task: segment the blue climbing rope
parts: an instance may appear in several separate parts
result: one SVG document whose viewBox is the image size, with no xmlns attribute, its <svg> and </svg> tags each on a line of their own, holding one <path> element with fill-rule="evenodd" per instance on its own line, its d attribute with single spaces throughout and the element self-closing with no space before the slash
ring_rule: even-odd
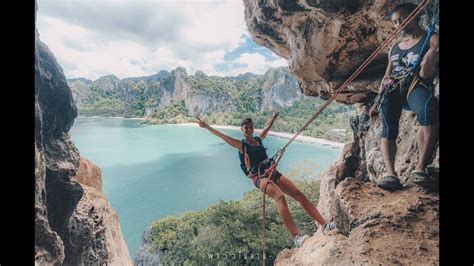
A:
<svg viewBox="0 0 474 266">
<path fill-rule="evenodd" d="M 420 63 L 420 60 L 421 56 L 427 47 L 427 45 L 431 37 L 435 30 L 436 24 L 438 22 L 439 16 L 439 8 L 433 21 L 428 29 L 427 35 L 420 50 L 420 55 L 415 61 L 411 69 L 414 70 L 417 68 Z"/>
</svg>

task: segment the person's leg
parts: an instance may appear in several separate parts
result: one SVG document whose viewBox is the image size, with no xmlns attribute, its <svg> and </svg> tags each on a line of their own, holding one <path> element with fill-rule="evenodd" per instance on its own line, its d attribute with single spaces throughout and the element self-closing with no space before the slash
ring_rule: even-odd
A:
<svg viewBox="0 0 474 266">
<path fill-rule="evenodd" d="M 284 193 L 288 195 L 294 199 L 301 204 L 301 205 L 308 214 L 311 217 L 321 225 L 324 226 L 327 222 L 322 216 L 317 209 L 313 203 L 309 201 L 303 193 L 295 186 L 293 182 L 283 175 L 279 179 L 276 184 L 280 189 Z"/>
<path fill-rule="evenodd" d="M 278 211 L 283 223 L 284 223 L 292 237 L 293 238 L 299 234 L 292 216 L 290 212 L 285 198 L 281 190 L 271 181 L 266 188 L 266 194 L 268 195 L 275 201 Z M 265 178 L 260 181 L 259 189 L 263 192 L 266 184 L 269 180 Z"/>
<path fill-rule="evenodd" d="M 419 151 L 418 161 L 415 170 L 421 171 L 425 171 L 425 169 L 432 157 L 439 137 L 439 103 L 433 93 L 423 86 L 417 85 L 412 91 L 408 97 L 408 102 L 410 107 L 416 114 L 420 126 L 417 133 L 417 138 L 416 138 Z"/>
<path fill-rule="evenodd" d="M 421 126 L 417 134 L 417 142 L 419 150 L 419 158 L 418 163 L 415 170 L 425 171 L 426 166 L 431 159 L 433 155 L 438 139 L 439 135 L 439 125 L 430 125 L 428 126 Z"/>
<path fill-rule="evenodd" d="M 394 91 L 385 97 L 384 101 L 382 103 L 380 111 L 383 128 L 381 143 L 381 147 L 382 155 L 386 169 L 385 175 L 378 179 L 377 184 L 380 188 L 391 191 L 399 190 L 403 187 L 397 174 L 395 168 L 395 162 L 397 147 L 395 141 L 398 135 L 399 124 L 402 108 L 402 99 L 398 91 Z"/>
<path fill-rule="evenodd" d="M 395 161 L 397 149 L 397 146 L 395 140 L 388 139 L 386 138 L 382 138 L 381 143 L 381 147 L 383 159 L 387 170 L 387 175 L 395 176 L 399 176 L 395 170 Z"/>
<path fill-rule="evenodd" d="M 398 176 L 395 170 L 395 162 L 397 147 L 395 141 L 398 135 L 399 125 L 399 120 L 401 115 L 402 107 L 402 103 L 400 95 L 398 91 L 394 91 L 385 97 L 384 101 L 381 106 L 380 111 L 383 127 L 382 138 L 381 143 L 381 147 L 383 159 L 387 170 L 387 175 Z"/>
</svg>

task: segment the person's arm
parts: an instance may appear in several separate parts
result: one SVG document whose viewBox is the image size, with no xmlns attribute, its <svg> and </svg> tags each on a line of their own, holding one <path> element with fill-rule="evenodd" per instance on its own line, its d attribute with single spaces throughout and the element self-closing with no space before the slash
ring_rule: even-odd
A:
<svg viewBox="0 0 474 266">
<path fill-rule="evenodd" d="M 243 153 L 244 159 L 244 163 L 247 171 L 246 175 L 250 177 L 252 176 L 251 170 L 251 166 L 250 159 L 246 151 L 246 149 L 244 146 L 243 150 L 244 148 L 244 155 Z"/>
<path fill-rule="evenodd" d="M 197 123 L 198 123 L 201 128 L 205 128 L 209 130 L 210 132 L 219 137 L 229 144 L 237 149 L 242 153 L 244 153 L 244 151 L 242 149 L 242 142 L 238 140 L 224 134 L 214 129 L 208 125 L 208 124 L 201 120 L 197 121 L 193 121 Z"/>
<path fill-rule="evenodd" d="M 384 86 L 390 85 L 393 81 L 390 76 L 392 69 L 391 55 L 391 51 L 393 47 L 391 47 L 388 53 L 388 62 L 386 70 L 381 83 L 379 87 L 379 92 L 378 90 L 379 95 L 381 93 Z M 369 111 L 369 116 L 372 117 L 376 116 L 378 113 L 377 107 L 376 104 L 374 104 Z"/>
<path fill-rule="evenodd" d="M 264 130 L 261 132 L 260 137 L 262 141 L 266 136 L 268 132 L 272 126 L 275 120 L 278 116 L 279 115 L 278 111 L 274 110 L 271 117 L 267 122 L 265 125 Z"/>
<path fill-rule="evenodd" d="M 435 77 L 436 74 L 438 70 L 439 48 L 439 35 L 435 33 L 431 36 L 430 41 L 430 47 L 424 56 L 422 61 L 421 64 L 420 76 L 424 79 L 426 80 L 430 80 Z"/>
<path fill-rule="evenodd" d="M 386 70 L 382 80 L 381 84 L 379 88 L 379 93 L 381 92 L 383 87 L 386 85 L 390 85 L 393 81 L 390 76 L 392 70 L 391 53 L 393 47 L 391 47 L 388 53 L 388 62 Z"/>
</svg>

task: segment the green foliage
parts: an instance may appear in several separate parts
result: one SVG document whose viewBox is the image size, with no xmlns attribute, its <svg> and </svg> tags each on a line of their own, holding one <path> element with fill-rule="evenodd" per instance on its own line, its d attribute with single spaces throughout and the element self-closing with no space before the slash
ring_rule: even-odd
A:
<svg viewBox="0 0 474 266">
<path fill-rule="evenodd" d="M 306 177 L 315 177 L 319 176 L 318 171 L 322 169 L 320 169 L 320 164 L 315 160 L 308 159 L 304 160 L 296 166 L 292 166 L 289 171 L 288 175 L 296 179 L 301 179 L 303 180 L 308 178 Z"/>
<path fill-rule="evenodd" d="M 188 76 L 188 81 L 192 88 L 192 93 L 196 94 L 200 94 L 211 95 L 217 97 L 228 95 L 229 91 L 235 90 L 235 86 L 229 78 L 221 77 L 197 76 Z"/>
<path fill-rule="evenodd" d="M 242 113 L 249 112 L 254 112 L 258 111 L 257 107 L 262 101 L 263 93 L 262 84 L 262 80 L 255 78 L 253 78 L 245 81 L 241 81 L 236 83 L 238 87 L 238 91 L 232 94 L 234 103 L 237 107 L 237 111 Z"/>
<path fill-rule="evenodd" d="M 87 107 L 79 109 L 79 115 L 88 116 L 123 116 L 125 107 L 123 102 L 119 100 L 113 98 L 99 97 L 95 95 L 90 95 L 89 100 L 90 104 Z"/>
<path fill-rule="evenodd" d="M 153 242 L 154 250 L 161 250 L 165 254 L 162 261 L 165 265 L 178 264 L 206 265 L 247 263 L 252 264 L 261 264 L 261 205 L 262 195 L 259 190 L 254 189 L 245 194 L 240 201 L 220 201 L 203 211 L 186 213 L 161 219 L 152 224 L 152 233 L 150 238 Z M 266 229 L 267 262 L 272 263 L 280 251 L 286 248 L 291 248 L 293 244 L 286 228 L 282 223 L 272 199 L 267 196 L 266 201 L 267 206 Z M 301 234 L 312 234 L 315 230 L 315 224 L 298 203 L 291 198 L 287 197 L 288 205 Z M 319 181 L 292 180 L 295 184 L 307 197 L 315 205 L 319 196 Z"/>
<path fill-rule="evenodd" d="M 169 123 L 167 124 L 182 123 L 192 121 L 192 117 L 188 116 L 188 111 L 185 105 L 185 101 L 180 101 L 180 102 L 172 104 L 156 111 L 151 115 L 151 121 L 156 124 L 164 124 Z"/>
<path fill-rule="evenodd" d="M 123 108 L 115 108 L 101 107 L 99 108 L 86 108 L 78 109 L 78 114 L 81 116 L 94 116 L 111 117 L 122 116 L 124 112 Z"/>
</svg>

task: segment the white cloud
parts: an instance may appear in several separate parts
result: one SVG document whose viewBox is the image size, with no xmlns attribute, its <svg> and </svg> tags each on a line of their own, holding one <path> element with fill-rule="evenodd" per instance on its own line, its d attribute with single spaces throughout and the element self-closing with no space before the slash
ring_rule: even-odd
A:
<svg viewBox="0 0 474 266">
<path fill-rule="evenodd" d="M 47 17 L 38 22 L 38 27 L 43 26 L 45 31 L 40 32 L 40 39 L 47 44 L 56 56 L 58 61 L 64 70 L 66 77 L 86 77 L 91 79 L 95 79 L 103 75 L 114 74 L 121 78 L 131 76 L 141 75 L 145 72 L 136 64 L 132 64 L 132 60 L 142 59 L 148 57 L 148 53 L 147 49 L 134 42 L 124 40 L 122 41 L 112 41 L 104 43 L 93 41 L 97 38 L 96 34 L 79 26 L 68 24 L 63 21 Z"/>
<path fill-rule="evenodd" d="M 242 4 L 237 2 L 224 5 L 223 3 L 212 8 L 209 4 L 189 5 L 186 7 L 186 11 L 190 20 L 192 27 L 183 28 L 184 39 L 195 45 L 201 45 L 213 47 L 224 47 L 228 50 L 232 50 L 238 47 L 239 43 L 244 41 L 242 37 L 246 30 L 246 26 L 243 17 L 244 10 Z"/>
<path fill-rule="evenodd" d="M 237 66 L 232 69 L 227 71 L 218 72 L 220 76 L 235 76 L 243 73 L 250 72 L 256 74 L 263 74 L 270 68 L 287 67 L 288 65 L 287 60 L 285 59 L 268 60 L 262 55 L 258 53 L 242 53 L 239 57 L 232 62 Z"/>
<path fill-rule="evenodd" d="M 274 68 L 283 67 L 281 66 L 288 67 L 288 63 L 287 59 L 283 58 L 280 58 L 270 62 L 270 67 Z"/>
<path fill-rule="evenodd" d="M 67 78 L 82 77 L 96 79 L 103 75 L 114 74 L 120 78 L 150 75 L 162 70 L 172 70 L 179 66 L 185 67 L 190 75 L 199 69 L 210 75 L 235 75 L 246 72 L 263 73 L 270 67 L 287 66 L 285 59 L 269 61 L 263 56 L 257 53 L 245 53 L 231 63 L 237 63 L 237 67 L 232 68 L 228 71 L 216 71 L 216 65 L 225 63 L 224 55 L 245 43 L 245 37 L 249 36 L 244 19 L 244 8 L 241 0 L 225 1 L 221 0 L 141 1 L 99 1 L 94 3 L 87 1 L 56 1 L 38 0 L 37 25 L 41 40 L 51 49 L 62 67 Z"/>
</svg>

